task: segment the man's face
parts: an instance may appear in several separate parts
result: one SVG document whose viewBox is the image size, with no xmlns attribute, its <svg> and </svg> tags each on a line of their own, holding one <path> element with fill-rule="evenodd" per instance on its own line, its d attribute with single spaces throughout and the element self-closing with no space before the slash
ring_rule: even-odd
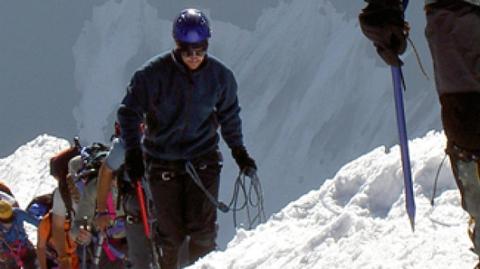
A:
<svg viewBox="0 0 480 269">
<path fill-rule="evenodd" d="M 182 50 L 181 52 L 181 56 L 183 61 L 188 68 L 189 70 L 193 71 L 197 69 L 201 64 L 203 61 L 205 57 L 206 51 L 204 48 L 195 48 L 197 49 L 192 49 Z"/>
</svg>

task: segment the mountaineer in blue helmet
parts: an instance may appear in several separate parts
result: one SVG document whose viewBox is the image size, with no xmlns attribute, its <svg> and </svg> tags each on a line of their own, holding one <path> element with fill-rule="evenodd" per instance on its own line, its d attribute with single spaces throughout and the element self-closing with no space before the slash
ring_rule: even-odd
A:
<svg viewBox="0 0 480 269">
<path fill-rule="evenodd" d="M 247 175 L 255 173 L 257 167 L 244 146 L 236 82 L 233 72 L 217 59 L 207 53 L 211 34 L 210 24 L 204 13 L 196 9 L 185 9 L 174 19 L 172 32 L 176 45 L 173 50 L 155 57 L 134 73 L 117 114 L 125 149 L 125 169 L 130 179 L 134 184 L 144 176 L 150 185 L 158 224 L 158 240 L 161 247 L 160 264 L 162 269 L 178 268 L 180 247 L 188 236 L 188 263 L 192 263 L 216 248 L 217 227 L 216 223 L 218 203 L 214 203 L 218 196 L 220 171 L 222 167 L 222 157 L 218 147 L 219 137 L 218 130 L 221 126 L 221 136 L 231 150 L 232 155 L 241 170 Z M 145 123 L 143 135 L 139 130 L 140 123 Z"/>
</svg>

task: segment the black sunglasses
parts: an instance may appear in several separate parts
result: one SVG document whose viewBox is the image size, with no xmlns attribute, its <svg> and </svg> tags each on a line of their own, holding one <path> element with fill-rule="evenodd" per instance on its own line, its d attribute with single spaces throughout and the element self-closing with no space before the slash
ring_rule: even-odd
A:
<svg viewBox="0 0 480 269">
<path fill-rule="evenodd" d="M 204 57 L 207 51 L 205 48 L 202 48 L 198 49 L 185 49 L 180 52 L 183 57 L 191 57 L 195 56 L 200 57 Z"/>
</svg>

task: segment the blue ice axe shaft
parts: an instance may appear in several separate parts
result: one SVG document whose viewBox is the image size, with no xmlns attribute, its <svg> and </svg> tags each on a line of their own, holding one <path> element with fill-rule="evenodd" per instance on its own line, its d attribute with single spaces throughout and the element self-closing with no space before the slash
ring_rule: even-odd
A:
<svg viewBox="0 0 480 269">
<path fill-rule="evenodd" d="M 396 114 L 398 132 L 400 143 L 402 166 L 403 169 L 406 206 L 407 213 L 411 224 L 412 231 L 414 231 L 415 217 L 415 213 L 416 209 L 415 202 L 413 194 L 413 187 L 409 153 L 408 144 L 408 140 L 405 116 L 404 112 L 404 108 L 402 86 L 402 72 L 400 67 L 392 67 L 392 74 L 394 87 L 394 91 Z"/>
<path fill-rule="evenodd" d="M 407 214 L 408 214 L 412 230 L 413 232 L 415 229 L 415 217 L 416 209 L 414 196 L 409 153 L 408 144 L 408 140 L 405 116 L 404 111 L 403 94 L 402 90 L 403 80 L 402 70 L 401 67 L 392 67 L 392 75 L 394 87 L 395 105 L 396 109 L 397 125 L 399 136 L 401 152 L 402 165 L 404 177 L 404 182 L 406 205 Z M 403 0 L 402 3 L 404 13 L 407 8 L 409 0 Z"/>
</svg>

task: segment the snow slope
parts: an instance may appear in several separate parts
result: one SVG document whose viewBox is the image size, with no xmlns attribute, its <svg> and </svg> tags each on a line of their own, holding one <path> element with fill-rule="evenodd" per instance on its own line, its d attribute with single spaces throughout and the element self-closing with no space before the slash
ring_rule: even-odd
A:
<svg viewBox="0 0 480 269">
<path fill-rule="evenodd" d="M 433 183 L 437 169 L 444 155 L 443 150 L 445 141 L 443 134 L 431 132 L 424 137 L 411 142 L 412 165 L 413 169 L 415 194 L 417 205 L 416 232 L 412 233 L 404 207 L 403 183 L 398 145 L 391 148 L 387 154 L 385 147 L 379 147 L 342 167 L 333 179 L 326 180 L 319 190 L 312 191 L 287 206 L 253 231 L 239 230 L 225 251 L 211 254 L 190 268 L 213 269 L 233 268 L 237 269 L 270 268 L 407 268 L 472 268 L 475 263 L 475 256 L 469 250 L 470 244 L 467 234 L 467 217 L 460 207 L 459 194 L 450 171 L 450 166 L 446 161 L 439 175 L 435 207 L 430 206 Z"/>
</svg>

